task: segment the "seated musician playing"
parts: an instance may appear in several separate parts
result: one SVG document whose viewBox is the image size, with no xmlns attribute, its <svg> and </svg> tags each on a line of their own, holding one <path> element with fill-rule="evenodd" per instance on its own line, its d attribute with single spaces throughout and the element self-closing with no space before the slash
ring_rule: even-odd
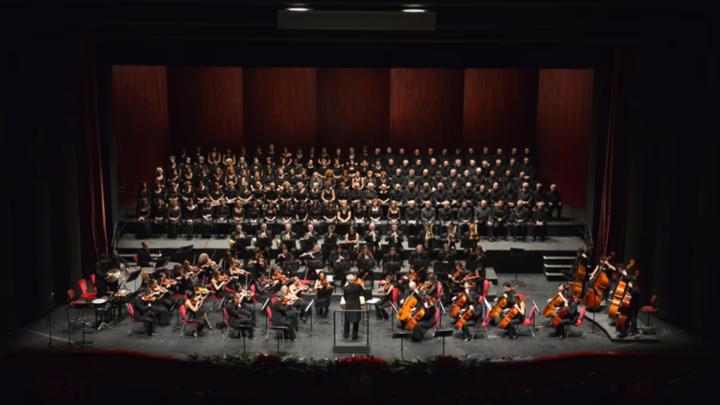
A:
<svg viewBox="0 0 720 405">
<path fill-rule="evenodd" d="M 462 335 L 465 342 L 469 342 L 472 338 L 471 327 L 474 327 L 477 323 L 482 321 L 483 316 L 485 312 L 485 307 L 481 301 L 481 297 L 476 290 L 476 283 L 473 281 L 466 281 L 463 285 L 463 291 L 454 299 L 459 299 L 460 295 L 464 295 L 467 297 L 465 306 L 463 307 L 458 315 L 458 318 L 462 317 L 468 310 L 472 311 L 472 316 L 463 325 L 461 329 Z"/>
<path fill-rule="evenodd" d="M 298 329 L 297 320 L 297 313 L 287 304 L 290 302 L 290 298 L 285 295 L 281 290 L 276 294 L 270 307 L 272 314 L 272 326 L 285 326 L 286 328 L 285 337 L 292 341 L 294 341 L 296 337 L 296 330 Z"/>
<path fill-rule="evenodd" d="M 132 299 L 131 304 L 133 308 L 134 312 L 134 316 L 136 320 L 142 322 L 145 326 L 146 334 L 149 336 L 154 336 L 153 328 L 157 315 L 154 310 L 151 304 L 146 302 L 142 298 L 143 294 L 136 294 Z"/>
<path fill-rule="evenodd" d="M 412 330 L 411 340 L 414 342 L 419 342 L 423 340 L 427 331 L 434 327 L 435 323 L 435 319 L 436 307 L 431 297 L 425 295 L 422 300 L 422 304 L 417 306 L 415 312 L 410 316 L 414 316 L 421 307 L 423 310 L 424 314 L 417 322 L 415 326 Z"/>
<path fill-rule="evenodd" d="M 205 326 L 210 330 L 214 329 L 209 320 L 208 316 L 208 312 L 203 309 L 204 297 L 197 296 L 193 290 L 188 290 L 185 294 L 185 300 L 184 304 L 188 312 L 190 319 L 200 322 L 198 324 L 197 333 L 200 333 Z"/>
<path fill-rule="evenodd" d="M 518 315 L 513 318 L 509 323 L 507 327 L 507 331 L 506 336 L 513 340 L 518 338 L 518 332 L 517 327 L 524 321 L 525 317 L 525 310 L 526 308 L 523 295 L 521 294 L 516 294 L 512 307 L 508 306 L 509 307 L 508 311 L 514 308 L 518 309 Z"/>
<path fill-rule="evenodd" d="M 224 304 L 224 307 L 228 314 L 229 318 L 229 326 L 236 329 L 240 329 L 242 327 L 250 327 L 249 331 L 242 330 L 242 334 L 246 336 L 250 339 L 253 339 L 253 328 L 255 324 L 255 309 L 248 303 L 249 297 L 242 293 L 238 292 L 232 294 L 232 299 L 226 300 Z"/>
<path fill-rule="evenodd" d="M 344 249 L 343 249 L 342 245 L 337 245 L 337 249 L 329 253 L 329 262 L 333 269 L 334 273 L 335 280 L 341 281 L 344 280 L 347 273 L 351 266 L 351 261 L 349 253 Z"/>
<path fill-rule="evenodd" d="M 573 293 L 572 297 L 568 300 L 567 305 L 567 313 L 560 321 L 555 330 L 555 336 L 562 338 L 567 338 L 568 326 L 573 325 L 578 321 L 579 315 L 578 307 L 579 301 L 579 295 L 574 293 Z"/>
<path fill-rule="evenodd" d="M 322 252 L 319 244 L 315 243 L 310 250 L 300 255 L 299 258 L 304 260 L 306 265 L 309 269 L 309 271 L 315 271 L 320 268 L 324 267 L 322 259 Z"/>
<path fill-rule="evenodd" d="M 404 304 L 406 300 L 414 295 L 418 302 L 422 302 L 424 296 L 421 290 L 420 292 L 418 283 L 415 281 L 409 281 L 407 284 L 406 290 L 403 295 L 402 299 L 399 302 L 399 308 Z M 401 322 L 397 325 L 401 328 L 404 328 L 406 322 Z"/>
<path fill-rule="evenodd" d="M 210 280 L 213 293 L 218 297 L 223 298 L 228 297 L 232 293 L 226 290 L 227 285 L 228 287 L 228 281 L 227 276 L 223 277 L 218 270 L 212 270 L 212 275 Z"/>
</svg>

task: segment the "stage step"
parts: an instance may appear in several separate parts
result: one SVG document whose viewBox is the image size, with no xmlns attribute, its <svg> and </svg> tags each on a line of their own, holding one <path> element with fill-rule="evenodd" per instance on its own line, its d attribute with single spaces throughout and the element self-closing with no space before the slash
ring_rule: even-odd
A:
<svg viewBox="0 0 720 405">
<path fill-rule="evenodd" d="M 548 281 L 562 281 L 566 280 L 565 274 L 561 272 L 557 272 L 545 271 L 544 273 Z"/>
<path fill-rule="evenodd" d="M 575 257 L 570 255 L 542 255 L 543 263 L 543 268 L 547 281 L 564 281 L 566 278 L 565 274 L 571 270 Z"/>
</svg>

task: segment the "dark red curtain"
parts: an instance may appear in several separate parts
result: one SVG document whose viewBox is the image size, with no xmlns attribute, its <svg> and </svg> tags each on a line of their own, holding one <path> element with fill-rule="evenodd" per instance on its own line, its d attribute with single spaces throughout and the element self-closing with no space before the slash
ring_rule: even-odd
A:
<svg viewBox="0 0 720 405">
<path fill-rule="evenodd" d="M 81 88 L 81 110 L 83 126 L 83 135 L 80 157 L 81 176 L 80 195 L 81 207 L 86 208 L 87 215 L 81 223 L 85 225 L 85 232 L 89 237 L 87 243 L 83 243 L 83 276 L 94 272 L 94 266 L 101 254 L 108 252 L 108 230 L 105 201 L 105 187 L 103 177 L 103 171 L 102 153 L 99 123 L 97 79 L 97 71 L 95 67 L 95 53 L 93 44 L 83 45 L 79 80 Z"/>
</svg>

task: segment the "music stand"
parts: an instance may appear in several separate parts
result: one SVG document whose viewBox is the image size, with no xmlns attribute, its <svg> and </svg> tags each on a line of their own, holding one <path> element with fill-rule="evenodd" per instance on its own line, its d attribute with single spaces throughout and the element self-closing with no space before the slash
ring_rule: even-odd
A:
<svg viewBox="0 0 720 405">
<path fill-rule="evenodd" d="M 265 335 L 265 339 L 267 339 L 268 334 L 269 336 L 269 331 L 268 327 L 269 327 L 268 319 L 266 310 L 268 305 L 270 301 L 270 298 L 267 298 L 261 306 L 261 307 L 260 311 L 266 315 L 266 322 Z"/>
<path fill-rule="evenodd" d="M 313 336 L 313 317 L 312 306 L 313 308 L 315 302 L 315 298 L 313 298 L 306 307 L 303 311 L 306 315 L 307 314 L 309 313 L 310 319 L 310 330 L 308 334 L 308 338 L 309 337 Z"/>
<path fill-rule="evenodd" d="M 400 345 L 400 354 L 401 360 L 404 360 L 404 339 L 408 338 L 412 336 L 412 332 L 404 330 L 401 331 L 392 333 L 392 338 L 395 339 L 400 339 L 401 344 Z"/>
<path fill-rule="evenodd" d="M 446 328 L 444 329 L 438 329 L 434 332 L 433 337 L 441 337 L 442 339 L 442 354 L 444 357 L 445 353 L 445 341 L 446 337 L 452 336 L 454 332 L 454 329 L 450 328 Z"/>
<path fill-rule="evenodd" d="M 510 255 L 511 257 L 520 258 L 524 257 L 526 253 L 526 250 L 521 248 L 512 248 L 511 246 L 510 251 Z M 515 269 L 515 277 L 514 281 L 516 285 L 523 287 L 526 285 L 526 284 L 518 279 L 518 267 L 516 264 Z"/>
<path fill-rule="evenodd" d="M 390 301 L 390 305 L 392 310 L 390 316 L 390 331 L 392 332 L 394 328 L 394 320 L 395 316 L 399 311 L 397 307 L 391 302 Z"/>
</svg>

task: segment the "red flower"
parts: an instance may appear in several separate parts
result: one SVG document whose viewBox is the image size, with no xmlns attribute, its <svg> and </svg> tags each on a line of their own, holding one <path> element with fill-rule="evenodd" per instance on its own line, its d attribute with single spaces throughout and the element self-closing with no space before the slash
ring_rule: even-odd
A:
<svg viewBox="0 0 720 405">
<path fill-rule="evenodd" d="M 254 364 L 257 366 L 271 366 L 279 364 L 281 360 L 277 355 L 268 354 L 264 354 L 260 353 L 256 358 Z"/>
</svg>

